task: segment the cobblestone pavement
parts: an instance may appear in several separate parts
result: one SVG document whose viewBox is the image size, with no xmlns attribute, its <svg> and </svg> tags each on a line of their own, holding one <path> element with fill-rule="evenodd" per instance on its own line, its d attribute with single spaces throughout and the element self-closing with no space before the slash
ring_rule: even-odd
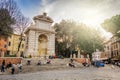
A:
<svg viewBox="0 0 120 80">
<path fill-rule="evenodd" d="M 75 69 L 77 68 L 72 68 L 69 70 L 55 70 L 47 71 L 43 71 L 32 73 L 19 74 L 11 75 L 0 75 L 0 80 L 120 80 L 120 68 L 116 67 L 118 68 L 114 68 L 114 69 L 107 65 L 107 66 L 101 68 L 89 67 L 79 68 Z"/>
</svg>

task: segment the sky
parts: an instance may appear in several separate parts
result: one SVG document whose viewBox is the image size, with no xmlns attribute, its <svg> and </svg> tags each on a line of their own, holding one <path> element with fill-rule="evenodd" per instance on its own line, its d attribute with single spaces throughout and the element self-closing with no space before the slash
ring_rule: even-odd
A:
<svg viewBox="0 0 120 80">
<path fill-rule="evenodd" d="M 17 3 L 22 12 L 26 17 L 30 17 L 32 19 L 34 16 L 42 14 L 43 12 L 47 12 L 48 16 L 50 16 L 54 21 L 55 22 L 59 22 L 63 19 L 68 20 L 73 20 L 77 22 L 83 23 L 90 26 L 96 27 L 100 27 L 100 24 L 104 22 L 104 20 L 110 18 L 115 15 L 120 14 L 120 0 L 14 0 L 18 2 Z M 108 34 L 104 32 L 104 35 L 110 35 Z M 103 29 L 102 31 L 104 31 Z"/>
</svg>

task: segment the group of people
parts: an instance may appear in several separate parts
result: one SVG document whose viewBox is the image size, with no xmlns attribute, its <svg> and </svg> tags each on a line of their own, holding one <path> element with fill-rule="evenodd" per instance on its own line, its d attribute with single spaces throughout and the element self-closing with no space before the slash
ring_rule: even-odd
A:
<svg viewBox="0 0 120 80">
<path fill-rule="evenodd" d="M 45 59 L 44 64 L 50 64 L 51 62 L 51 60 L 49 59 Z M 41 61 L 39 59 L 37 65 L 41 65 Z"/>
<path fill-rule="evenodd" d="M 1 66 L 1 72 L 4 73 L 5 71 L 5 69 L 10 69 L 11 70 L 11 74 L 14 74 L 15 72 L 15 64 L 13 64 L 10 62 L 7 64 L 5 64 L 5 60 L 3 60 Z M 20 62 L 18 62 L 17 66 L 19 70 L 20 73 L 22 69 L 22 63 Z"/>
<path fill-rule="evenodd" d="M 51 62 L 51 60 L 50 59 L 46 59 L 46 57 L 43 63 L 44 64 L 50 64 Z M 27 65 L 31 65 L 31 60 L 27 60 Z M 42 64 L 41 60 L 38 60 L 37 65 L 41 65 Z"/>
</svg>

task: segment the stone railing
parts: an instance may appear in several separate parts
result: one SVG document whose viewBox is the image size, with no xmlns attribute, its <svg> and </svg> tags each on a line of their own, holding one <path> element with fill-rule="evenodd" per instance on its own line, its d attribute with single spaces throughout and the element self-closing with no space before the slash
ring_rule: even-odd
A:
<svg viewBox="0 0 120 80">
<path fill-rule="evenodd" d="M 90 63 L 90 59 L 88 58 L 77 58 L 73 59 L 73 60 L 79 63 L 83 63 L 87 62 Z"/>
</svg>

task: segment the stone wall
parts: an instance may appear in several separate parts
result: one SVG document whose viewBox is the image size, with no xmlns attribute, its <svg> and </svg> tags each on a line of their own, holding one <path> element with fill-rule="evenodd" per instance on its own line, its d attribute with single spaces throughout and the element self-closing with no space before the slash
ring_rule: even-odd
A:
<svg viewBox="0 0 120 80">
<path fill-rule="evenodd" d="M 1 57 L 0 60 L 0 65 L 1 65 L 3 60 L 5 60 L 5 65 L 9 63 L 10 62 L 13 64 L 18 64 L 16 63 L 21 62 L 22 58 L 18 57 Z"/>
<path fill-rule="evenodd" d="M 74 60 L 79 63 L 86 63 L 84 62 L 90 63 L 90 59 L 88 58 L 75 58 Z"/>
</svg>

